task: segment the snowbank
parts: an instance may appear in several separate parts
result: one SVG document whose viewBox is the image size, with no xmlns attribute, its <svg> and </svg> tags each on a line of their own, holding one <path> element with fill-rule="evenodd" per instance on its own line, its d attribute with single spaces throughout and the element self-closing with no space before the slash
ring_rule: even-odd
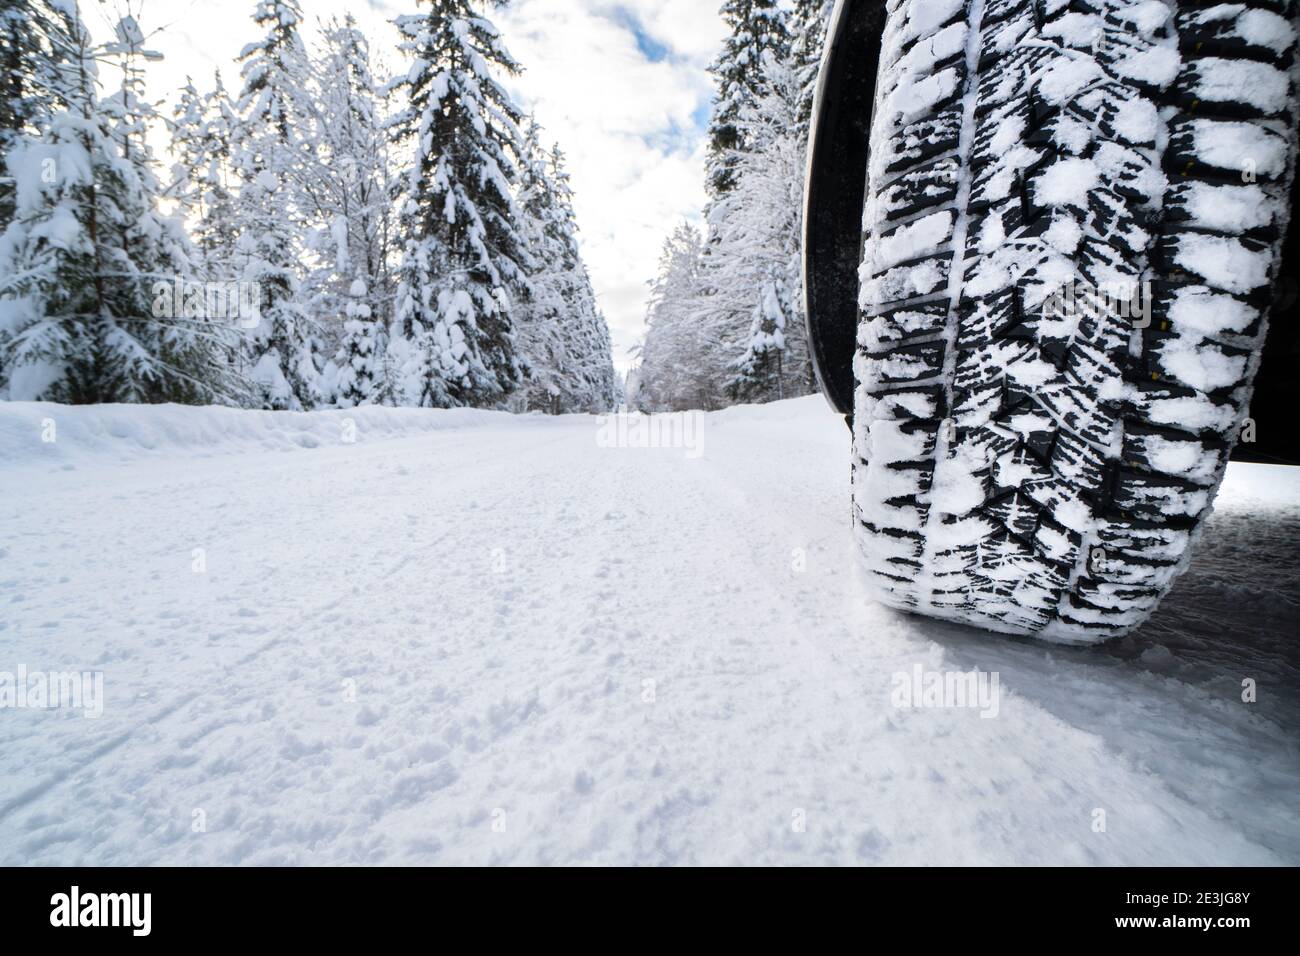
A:
<svg viewBox="0 0 1300 956">
<path fill-rule="evenodd" d="M 86 460 L 127 462 L 150 457 L 200 457 L 256 451 L 295 450 L 367 443 L 431 432 L 506 424 L 515 418 L 505 413 L 464 409 L 444 410 L 373 407 L 309 412 L 272 412 L 215 407 L 115 405 L 69 406 L 50 403 L 0 402 L 0 460 L 6 467 L 50 463 L 64 465 Z"/>
<path fill-rule="evenodd" d="M 51 464 L 58 466 L 88 461 L 124 463 L 149 458 L 197 458 L 262 451 L 289 451 L 371 443 L 429 433 L 478 427 L 561 424 L 588 420 L 595 429 L 598 416 L 521 416 L 503 412 L 462 409 L 446 410 L 374 407 L 306 412 L 254 411 L 211 406 L 143 405 L 66 406 L 52 403 L 0 402 L 0 467 Z M 820 395 L 815 395 L 764 405 L 740 405 L 702 414 L 708 430 L 735 424 L 770 428 L 792 438 L 850 442 L 849 431 Z M 1300 469 L 1262 464 L 1232 463 L 1217 507 L 1294 506 L 1300 501 Z"/>
</svg>

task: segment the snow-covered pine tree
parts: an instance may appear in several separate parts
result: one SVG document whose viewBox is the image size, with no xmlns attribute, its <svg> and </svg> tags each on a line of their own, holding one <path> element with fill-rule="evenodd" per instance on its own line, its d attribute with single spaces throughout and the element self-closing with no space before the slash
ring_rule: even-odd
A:
<svg viewBox="0 0 1300 956">
<path fill-rule="evenodd" d="M 241 54 L 243 86 L 238 102 L 233 161 L 240 181 L 237 209 L 239 239 L 237 253 L 242 281 L 254 284 L 260 296 L 260 324 L 244 337 L 244 370 L 254 389 L 254 403 L 268 409 L 310 409 L 320 403 L 320 347 L 317 328 L 302 304 L 299 274 L 298 212 L 293 203 L 293 184 L 297 179 L 300 85 L 307 76 L 308 58 L 298 30 L 303 16 L 296 0 L 259 0 L 252 19 L 267 32 L 262 39 L 246 46 Z"/>
<path fill-rule="evenodd" d="M 323 24 L 324 45 L 312 71 L 316 79 L 307 104 L 309 137 L 298 191 L 305 218 L 318 224 L 311 245 L 317 261 L 308 282 L 314 314 L 333 324 L 342 319 L 325 379 L 329 402 L 347 407 L 376 402 L 383 385 L 383 356 L 395 285 L 392 263 L 397 226 L 392 197 L 396 183 L 384 121 L 384 98 L 374 74 L 369 43 L 352 16 Z"/>
<path fill-rule="evenodd" d="M 612 335 L 607 318 L 601 309 L 596 312 L 597 327 L 593 341 L 594 348 L 589 352 L 595 365 L 595 373 L 592 377 L 595 403 L 587 410 L 596 413 L 615 411 L 627 403 L 627 391 L 625 377 L 614 364 Z"/>
<path fill-rule="evenodd" d="M 218 70 L 211 93 L 200 94 L 188 77 L 169 125 L 172 134 L 171 151 L 175 160 L 168 195 L 180 204 L 185 213 L 191 236 L 198 254 L 196 269 L 208 281 L 231 281 L 236 278 L 237 206 L 232 180 L 231 139 L 235 119 L 233 108 Z"/>
<path fill-rule="evenodd" d="M 800 221 L 810 103 L 829 5 L 825 0 L 797 0 L 791 10 L 765 0 L 731 0 L 721 11 L 732 30 L 713 69 L 718 86 L 710 144 L 708 237 L 699 266 L 694 324 L 698 327 L 700 348 L 694 360 L 702 391 L 712 382 L 715 400 L 762 401 L 803 394 L 813 387 L 806 342 L 799 263 Z"/>
<path fill-rule="evenodd" d="M 751 323 L 750 336 L 743 354 L 733 365 L 734 375 L 727 386 L 729 395 L 741 402 L 786 399 L 786 368 L 787 334 L 795 329 L 797 320 L 791 292 L 780 273 L 764 277 L 759 289 Z"/>
<path fill-rule="evenodd" d="M 428 12 L 402 16 L 395 21 L 403 38 L 401 48 L 414 64 L 393 86 L 405 93 L 405 105 L 395 115 L 392 128 L 397 142 L 413 150 L 404 176 L 403 231 L 406 237 L 396 313 L 389 347 L 402 378 L 398 386 L 401 403 L 429 406 L 497 406 L 519 385 L 521 376 L 512 321 L 512 300 L 526 281 L 526 251 L 519 227 L 520 212 L 513 197 L 522 145 L 518 124 L 522 115 L 493 71 L 514 75 L 521 69 L 507 50 L 496 28 L 482 15 L 480 0 L 428 0 Z"/>
<path fill-rule="evenodd" d="M 24 135 L 38 135 L 52 114 L 62 107 L 56 86 L 51 36 L 57 36 L 57 22 L 44 0 L 0 0 L 0 234 L 13 218 L 15 202 L 13 178 L 5 173 L 3 159 Z"/>
<path fill-rule="evenodd" d="M 737 125 L 754 148 L 737 156 L 735 189 L 719 204 L 714 245 L 709 249 L 710 283 L 714 308 L 742 308 L 749 318 L 749 331 L 731 365 L 734 374 L 727 386 L 729 396 L 744 401 L 767 401 L 807 394 L 815 385 L 808 349 L 801 289 L 801 220 L 806 144 L 798 119 L 803 84 L 795 65 L 769 56 L 764 87 L 737 118 Z"/>
<path fill-rule="evenodd" d="M 563 409 L 562 384 L 568 373 L 568 344 L 563 326 L 567 311 L 560 276 L 563 241 L 558 235 L 553 185 L 550 181 L 546 155 L 540 142 L 541 127 L 530 114 L 523 128 L 523 153 L 521 157 L 518 205 L 521 213 L 520 233 L 528 252 L 528 281 L 515 304 L 514 321 L 516 347 L 524 379 L 508 403 L 516 411 L 543 411 L 558 415 Z"/>
<path fill-rule="evenodd" d="M 168 196 L 178 202 L 190 219 L 197 219 L 202 213 L 202 202 L 198 195 L 207 165 L 206 120 L 207 109 L 205 99 L 194 86 L 192 78 L 187 76 L 185 85 L 181 90 L 168 127 L 171 135 L 170 152 L 176 161 L 172 170 L 172 181 L 168 188 Z"/>
<path fill-rule="evenodd" d="M 333 403 L 342 408 L 378 403 L 382 397 L 385 383 L 384 353 L 386 341 L 383 325 L 374 315 L 370 288 L 362 278 L 356 278 L 348 290 L 343 306 L 343 325 L 340 345 L 333 363 L 337 370 L 334 378 Z"/>
<path fill-rule="evenodd" d="M 830 16 L 834 8 L 834 0 L 795 0 L 789 23 L 791 41 L 790 56 L 791 68 L 795 71 L 800 90 L 798 121 L 805 134 L 810 124 L 818 77 Z"/>
<path fill-rule="evenodd" d="M 712 196 L 724 196 L 735 185 L 734 170 L 736 155 L 750 148 L 736 119 L 758 94 L 764 83 L 763 66 L 768 54 L 784 59 L 788 53 L 790 39 L 783 11 L 776 0 L 725 0 L 720 13 L 730 29 L 722 51 L 710 68 L 717 87 L 709 133 L 709 153 L 707 163 L 708 185 Z"/>
<path fill-rule="evenodd" d="M 696 409 L 710 410 L 718 407 L 720 389 L 712 368 L 700 358 L 709 354 L 712 347 L 707 330 L 698 322 L 702 255 L 705 241 L 699 229 L 688 223 L 680 223 L 665 242 L 656 279 L 652 283 L 647 315 L 647 333 L 639 352 L 640 364 L 637 377 L 637 400 L 640 411 L 657 412 Z"/>
<path fill-rule="evenodd" d="M 43 0 L 0 0 L 0 236 L 14 219 L 16 204 L 16 178 L 5 161 L 25 137 L 40 135 L 54 112 L 63 106 L 56 92 L 60 87 L 52 39 L 59 37 L 57 25 Z M 12 331 L 4 313 L 0 313 L 0 356 L 3 355 Z M 0 362 L 0 395 L 5 391 L 3 362 Z"/>
<path fill-rule="evenodd" d="M 731 195 L 737 187 L 739 167 L 750 154 L 760 148 L 744 118 L 753 114 L 755 102 L 767 87 L 767 64 L 787 60 L 791 49 L 785 9 L 775 0 L 726 0 L 721 13 L 730 29 L 722 50 L 711 68 L 717 86 L 707 162 L 707 184 L 711 200 L 706 210 L 707 240 L 699 266 L 696 323 L 701 348 L 696 357 L 699 401 L 711 406 L 728 402 L 728 386 L 736 374 L 735 363 L 753 337 L 751 330 L 759 285 L 740 285 L 734 272 L 718 255 L 721 237 L 736 231 L 727 221 L 743 207 Z"/>
<path fill-rule="evenodd" d="M 630 410 L 644 412 L 649 410 L 650 404 L 648 396 L 642 388 L 642 375 L 640 365 L 638 364 L 629 369 L 625 379 L 624 404 Z M 640 349 L 633 349 L 639 354 Z"/>
<path fill-rule="evenodd" d="M 741 282 L 744 289 L 751 278 L 760 279 L 749 336 L 729 386 L 729 394 L 741 400 L 768 400 L 811 392 L 817 388 L 808 350 L 799 256 L 802 233 L 802 194 L 813 105 L 823 50 L 834 0 L 795 0 L 789 27 L 791 41 L 788 58 L 767 69 L 763 90 L 738 122 L 757 147 L 738 157 L 738 178 L 743 180 L 732 204 L 737 220 L 722 216 L 735 251 L 730 265 L 749 275 Z M 746 246 L 759 250 L 760 267 L 754 271 Z"/>
<path fill-rule="evenodd" d="M 559 414 L 578 411 L 605 412 L 617 404 L 609 331 L 597 307 L 594 292 L 580 252 L 569 178 L 558 145 L 548 155 L 540 144 L 540 128 L 531 117 L 525 128 L 525 146 L 520 203 L 531 265 L 528 286 L 516 307 L 517 346 L 526 372 L 525 382 L 511 402 L 513 407 Z"/>
<path fill-rule="evenodd" d="M 117 43 L 95 48 L 74 3 L 62 3 L 49 33 L 57 59 L 59 96 L 68 109 L 52 115 L 40 137 L 24 136 L 10 153 L 10 167 L 16 179 L 16 216 L 0 240 L 0 323 L 10 330 L 0 352 L 0 383 L 9 398 L 74 403 L 123 402 L 206 402 L 231 399 L 235 389 L 223 373 L 226 330 L 199 317 L 178 316 L 170 297 L 160 303 L 154 289 L 160 284 L 170 289 L 190 278 L 189 244 L 180 222 L 157 211 L 159 188 L 145 134 L 154 113 L 140 102 L 138 64 L 143 38 L 130 17 L 120 23 Z M 125 77 L 121 90 L 101 105 L 97 93 L 97 57 L 114 56 Z"/>
<path fill-rule="evenodd" d="M 580 250 L 571 183 L 562 150 L 556 144 L 549 155 L 548 180 L 551 187 L 555 234 L 561 249 L 559 274 L 564 280 L 563 297 L 568 306 L 567 338 L 572 357 L 572 376 L 574 399 L 569 405 L 572 410 L 599 413 L 617 408 L 624 400 L 624 390 L 613 364 L 611 336 L 606 318 L 597 305 L 595 291 Z"/>
</svg>

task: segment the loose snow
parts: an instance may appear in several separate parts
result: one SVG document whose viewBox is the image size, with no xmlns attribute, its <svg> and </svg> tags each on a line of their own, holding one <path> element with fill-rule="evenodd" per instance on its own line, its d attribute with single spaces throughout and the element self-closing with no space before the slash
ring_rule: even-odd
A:
<svg viewBox="0 0 1300 956">
<path fill-rule="evenodd" d="M 1239 102 L 1246 103 L 1266 113 L 1272 113 L 1284 109 L 1287 101 L 1289 83 L 1287 74 L 1269 65 L 1249 60 L 1231 60 L 1213 57 L 1206 57 L 1198 61 L 1192 87 L 1194 94 L 1205 102 Z"/>
<path fill-rule="evenodd" d="M 86 670 L 103 674 L 103 716 L 91 720 L 70 709 L 0 708 L 0 864 L 608 864 L 1294 864 L 1300 862 L 1297 611 L 1300 475 L 1284 468 L 1233 465 L 1190 571 L 1152 621 L 1134 636 L 1101 648 L 1075 649 L 1001 637 L 889 611 L 865 599 L 849 523 L 849 434 L 818 398 L 720 412 L 664 434 L 693 438 L 693 448 L 635 448 L 597 418 L 377 409 L 299 414 L 203 409 L 0 404 L 0 674 Z M 977 671 L 996 707 L 926 707 L 933 678 Z"/>
<path fill-rule="evenodd" d="M 1287 158 L 1286 139 L 1267 129 L 1250 123 L 1196 119 L 1187 124 L 1195 153 L 1209 165 L 1236 172 L 1246 171 L 1272 177 L 1281 175 L 1286 168 Z"/>
</svg>

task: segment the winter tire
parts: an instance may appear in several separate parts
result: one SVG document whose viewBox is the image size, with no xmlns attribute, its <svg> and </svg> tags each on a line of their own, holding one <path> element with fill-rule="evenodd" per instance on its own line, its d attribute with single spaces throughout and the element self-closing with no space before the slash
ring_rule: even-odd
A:
<svg viewBox="0 0 1300 956">
<path fill-rule="evenodd" d="M 825 392 L 853 422 L 855 527 L 868 579 L 884 603 L 918 613 L 1067 643 L 1093 643 L 1127 633 L 1147 618 L 1184 567 L 1246 421 L 1283 256 L 1296 154 L 1296 0 L 1248 0 L 1226 4 L 1149 0 L 839 0 L 822 75 L 807 197 L 805 264 L 811 338 Z M 847 216 L 866 183 L 862 217 Z"/>
</svg>

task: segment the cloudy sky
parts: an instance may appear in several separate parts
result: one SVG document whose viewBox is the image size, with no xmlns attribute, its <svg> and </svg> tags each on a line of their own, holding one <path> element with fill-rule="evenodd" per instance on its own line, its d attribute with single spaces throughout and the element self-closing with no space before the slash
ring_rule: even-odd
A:
<svg viewBox="0 0 1300 956">
<path fill-rule="evenodd" d="M 514 0 L 507 9 L 491 14 L 526 73 L 509 83 L 522 107 L 535 110 L 540 122 L 568 154 L 585 257 L 613 333 L 616 364 L 626 370 L 630 351 L 643 332 L 647 283 L 654 275 L 660 244 L 679 218 L 698 219 L 704 203 L 704 134 L 713 89 L 706 70 L 724 35 L 716 0 Z M 243 45 L 260 35 L 251 18 L 254 0 L 128 0 L 164 61 L 152 66 L 149 81 L 153 96 L 171 101 L 188 73 L 200 89 L 209 88 L 212 71 L 220 66 L 228 86 L 237 90 L 238 76 L 233 61 Z M 352 11 L 368 34 L 374 50 L 386 53 L 396 42 L 391 17 L 424 8 L 411 0 L 299 0 L 309 22 Z M 127 0 L 82 0 L 83 15 L 96 35 L 107 35 Z"/>
</svg>

